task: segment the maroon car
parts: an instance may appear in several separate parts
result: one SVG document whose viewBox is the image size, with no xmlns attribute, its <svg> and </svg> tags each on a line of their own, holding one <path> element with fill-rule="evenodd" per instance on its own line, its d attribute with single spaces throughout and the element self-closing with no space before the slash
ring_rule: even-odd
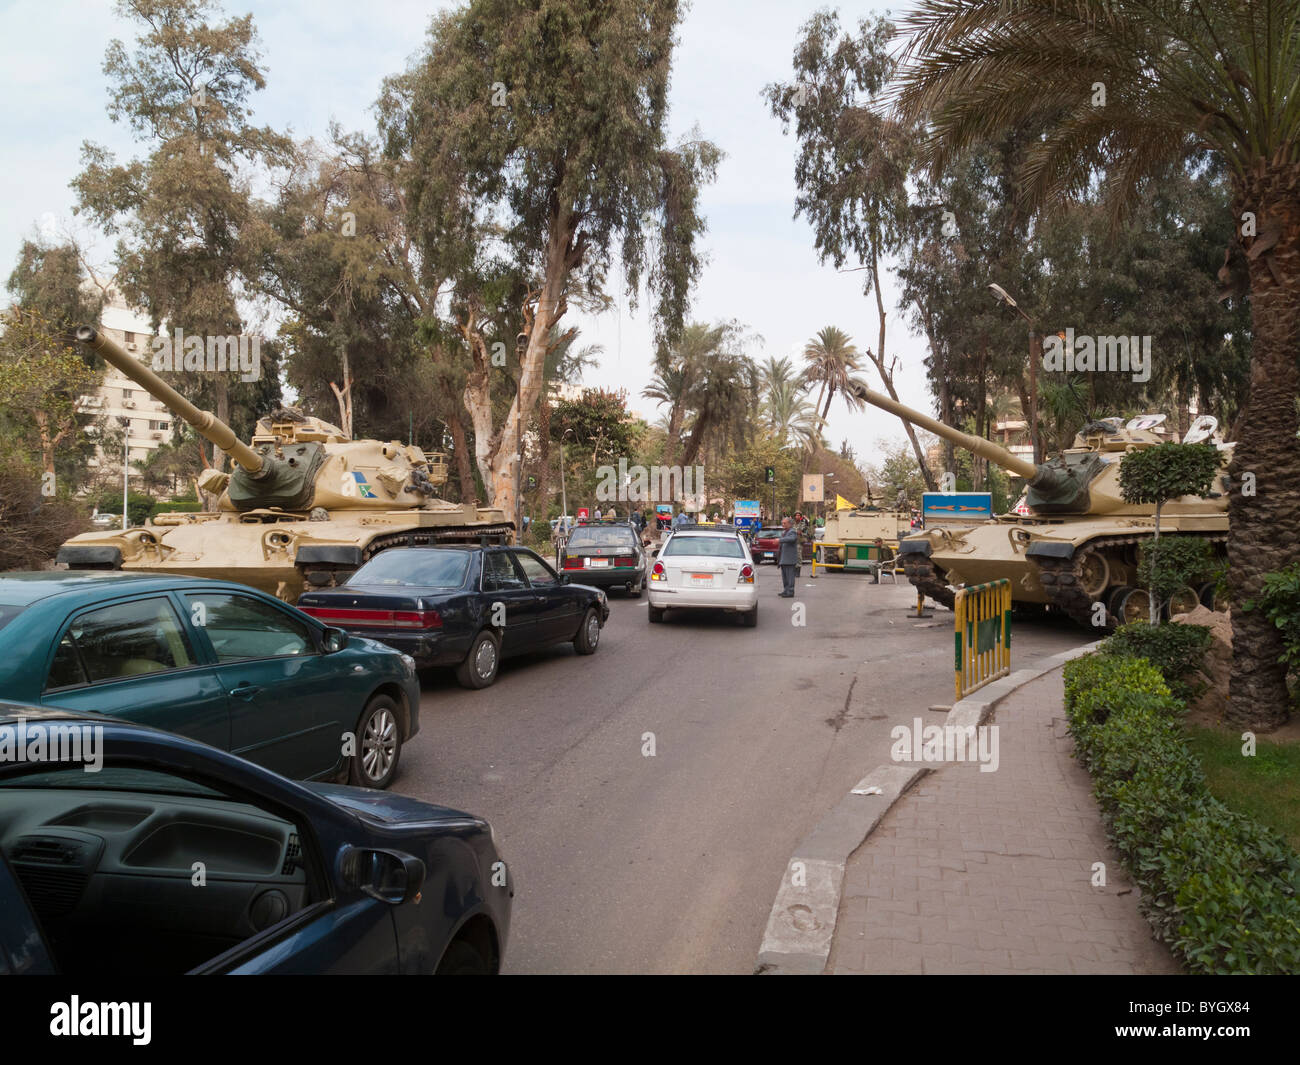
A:
<svg viewBox="0 0 1300 1065">
<path fill-rule="evenodd" d="M 779 554 L 779 538 L 782 532 L 782 528 L 778 526 L 772 527 L 761 527 L 753 538 L 751 544 L 751 553 L 755 563 L 760 564 L 769 561 L 775 564 Z"/>
</svg>

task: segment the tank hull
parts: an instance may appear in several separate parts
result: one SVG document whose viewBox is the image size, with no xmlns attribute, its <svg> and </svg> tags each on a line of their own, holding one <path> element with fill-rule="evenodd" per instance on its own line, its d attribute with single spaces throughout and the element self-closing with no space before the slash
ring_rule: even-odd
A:
<svg viewBox="0 0 1300 1065">
<path fill-rule="evenodd" d="M 334 513 L 329 520 L 313 521 L 295 517 L 228 513 L 174 515 L 130 530 L 86 533 L 68 540 L 59 551 L 58 562 L 74 569 L 103 569 L 216 578 L 244 583 L 293 603 L 305 589 L 342 583 L 363 563 L 384 548 L 447 542 L 475 542 L 483 535 L 496 542 L 514 542 L 514 528 L 499 509 L 449 506 L 446 510 L 357 514 Z"/>
</svg>

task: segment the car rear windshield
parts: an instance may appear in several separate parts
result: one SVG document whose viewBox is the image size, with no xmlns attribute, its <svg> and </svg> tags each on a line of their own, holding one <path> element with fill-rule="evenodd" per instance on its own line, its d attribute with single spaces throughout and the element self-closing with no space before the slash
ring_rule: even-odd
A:
<svg viewBox="0 0 1300 1065">
<path fill-rule="evenodd" d="M 568 542 L 568 549 L 572 551 L 584 547 L 593 548 L 633 546 L 636 542 L 631 529 L 620 528 L 578 527 L 571 535 Z"/>
<path fill-rule="evenodd" d="M 24 606 L 0 604 L 0 629 L 2 629 L 11 621 L 27 608 Z"/>
<path fill-rule="evenodd" d="M 731 558 L 744 558 L 744 552 L 739 539 L 732 537 L 685 535 L 679 534 L 671 538 L 661 553 L 666 556 L 679 555 Z"/>
<path fill-rule="evenodd" d="M 360 568 L 347 583 L 357 585 L 393 585 L 441 588 L 460 588 L 464 583 L 469 564 L 468 552 L 456 550 L 442 550 L 436 549 L 391 550 L 381 553 Z"/>
</svg>

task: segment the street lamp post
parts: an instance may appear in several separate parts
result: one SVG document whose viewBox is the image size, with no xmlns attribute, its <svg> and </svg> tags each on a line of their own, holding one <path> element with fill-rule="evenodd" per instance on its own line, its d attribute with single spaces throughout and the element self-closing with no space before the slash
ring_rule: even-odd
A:
<svg viewBox="0 0 1300 1065">
<path fill-rule="evenodd" d="M 119 419 L 124 431 L 123 489 L 122 528 L 124 532 L 129 527 L 128 512 L 129 466 L 129 442 L 130 418 L 124 417 Z"/>
<path fill-rule="evenodd" d="M 991 282 L 987 287 L 995 299 L 1016 311 L 1030 326 L 1029 337 L 1029 382 L 1028 393 L 1029 409 L 1026 413 L 1035 465 L 1042 462 L 1042 452 L 1038 426 L 1038 366 L 1041 359 L 1042 341 L 1031 318 L 1020 308 L 1015 300 L 1001 286 Z"/>
</svg>

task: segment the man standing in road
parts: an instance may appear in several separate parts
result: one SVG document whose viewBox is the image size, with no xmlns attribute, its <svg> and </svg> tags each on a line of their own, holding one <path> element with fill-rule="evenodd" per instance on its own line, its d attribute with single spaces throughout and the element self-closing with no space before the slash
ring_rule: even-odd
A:
<svg viewBox="0 0 1300 1065">
<path fill-rule="evenodd" d="M 789 516 L 782 519 L 782 532 L 779 538 L 779 552 L 777 561 L 781 571 L 783 588 L 780 597 L 794 598 L 794 589 L 796 570 L 799 559 L 799 549 L 798 534 Z"/>
</svg>

